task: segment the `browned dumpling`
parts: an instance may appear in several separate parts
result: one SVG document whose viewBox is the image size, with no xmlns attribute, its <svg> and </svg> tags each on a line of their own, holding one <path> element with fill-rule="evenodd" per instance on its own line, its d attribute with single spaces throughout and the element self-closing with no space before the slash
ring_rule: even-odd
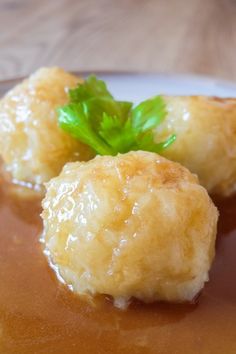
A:
<svg viewBox="0 0 236 354">
<path fill-rule="evenodd" d="M 0 102 L 0 154 L 5 164 L 5 168 L 11 174 L 14 179 L 21 181 L 29 182 L 33 184 L 40 184 L 59 174 L 64 164 L 69 161 L 80 160 L 87 160 L 91 155 L 90 149 L 72 138 L 71 136 L 63 132 L 57 125 L 57 117 L 56 108 L 66 103 L 68 99 L 67 93 L 68 89 L 76 86 L 79 81 L 78 78 L 58 68 L 42 68 L 7 93 Z"/>
<path fill-rule="evenodd" d="M 166 96 L 165 99 L 167 106 L 168 114 L 167 118 L 163 121 L 162 126 L 157 128 L 157 139 L 161 139 L 170 134 L 175 133 L 177 137 L 175 142 L 167 149 L 163 151 L 163 155 L 168 158 L 184 165 L 192 172 L 197 174 L 201 183 L 210 193 L 227 196 L 236 191 L 236 99 L 224 99 L 209 97 L 197 96 L 189 97 L 176 97 Z"/>
<path fill-rule="evenodd" d="M 196 296 L 208 279 L 208 272 L 214 256 L 216 229 L 218 213 L 206 191 L 198 182 L 197 177 L 180 165 L 153 153 L 139 151 L 116 156 L 98 156 L 85 164 L 79 162 L 66 164 L 59 176 L 51 180 L 46 186 L 47 192 L 43 204 L 43 214 L 44 230 L 42 238 L 46 253 L 60 276 L 73 291 L 80 294 L 107 294 L 113 297 L 117 306 L 126 307 L 131 297 L 135 297 L 145 302 L 160 300 L 179 302 L 191 300 Z"/>
</svg>

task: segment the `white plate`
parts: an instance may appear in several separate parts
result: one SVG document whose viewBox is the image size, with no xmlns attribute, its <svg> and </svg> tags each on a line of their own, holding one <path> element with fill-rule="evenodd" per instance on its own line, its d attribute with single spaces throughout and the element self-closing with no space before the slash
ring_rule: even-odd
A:
<svg viewBox="0 0 236 354">
<path fill-rule="evenodd" d="M 182 95 L 204 95 L 224 97 L 236 97 L 236 83 L 202 76 L 188 75 L 178 75 L 156 74 L 139 74 L 107 73 L 94 73 L 107 82 L 108 87 L 116 98 L 122 100 L 130 100 L 137 102 L 152 96 L 159 94 Z M 0 95 L 1 95 L 21 80 L 16 79 L 14 80 L 9 80 L 0 82 Z M 78 75 L 86 76 L 88 73 L 79 72 Z"/>
<path fill-rule="evenodd" d="M 123 74 L 117 75 L 107 74 L 101 76 L 107 83 L 112 92 L 118 99 L 139 101 L 158 94 L 183 95 L 205 95 L 225 97 L 236 97 L 236 84 L 211 78 L 198 76 L 171 75 L 157 74 L 152 75 L 146 74 L 131 75 Z"/>
</svg>

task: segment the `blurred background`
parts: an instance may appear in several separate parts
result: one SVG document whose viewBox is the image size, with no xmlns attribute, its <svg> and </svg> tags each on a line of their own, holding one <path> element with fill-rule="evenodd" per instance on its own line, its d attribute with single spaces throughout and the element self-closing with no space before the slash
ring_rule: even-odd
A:
<svg viewBox="0 0 236 354">
<path fill-rule="evenodd" d="M 185 73 L 203 74 L 232 80 L 236 80 L 236 0 L 105 0 L 0 0 L 0 79 L 6 79 L 29 74 L 37 68 L 43 66 L 58 65 L 70 70 L 82 70 L 91 71 L 95 70 L 152 72 Z"/>
</svg>

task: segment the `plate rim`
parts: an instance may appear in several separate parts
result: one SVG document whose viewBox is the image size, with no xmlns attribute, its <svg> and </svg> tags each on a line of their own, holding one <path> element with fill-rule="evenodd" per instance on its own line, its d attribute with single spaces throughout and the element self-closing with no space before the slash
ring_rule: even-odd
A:
<svg viewBox="0 0 236 354">
<path fill-rule="evenodd" d="M 192 73 L 176 73 L 166 72 L 168 73 L 160 72 L 149 72 L 141 71 L 119 70 L 115 71 L 111 70 L 101 70 L 95 69 L 97 70 L 68 70 L 71 74 L 82 76 L 87 76 L 91 74 L 94 74 L 98 76 L 120 76 L 143 77 L 158 77 L 170 79 L 176 79 L 199 80 L 205 80 L 212 82 L 216 82 L 219 84 L 226 84 L 230 86 L 236 87 L 236 81 L 225 79 L 217 76 L 200 74 Z M 0 80 L 0 85 L 7 85 L 21 81 L 27 78 L 37 70 L 37 69 L 30 74 L 21 76 L 18 76 L 7 79 Z M 63 69 L 67 71 L 64 67 Z"/>
</svg>

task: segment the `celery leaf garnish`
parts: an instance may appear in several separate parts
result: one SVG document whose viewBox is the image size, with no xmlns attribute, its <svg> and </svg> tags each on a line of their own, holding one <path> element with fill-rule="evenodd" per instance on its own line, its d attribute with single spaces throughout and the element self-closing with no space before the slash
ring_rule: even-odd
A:
<svg viewBox="0 0 236 354">
<path fill-rule="evenodd" d="M 132 102 L 119 101 L 115 100 L 107 88 L 105 83 L 94 76 L 90 76 L 84 83 L 78 85 L 78 87 L 69 91 L 70 103 L 58 109 L 58 116 L 59 126 L 65 131 L 75 138 L 88 145 L 98 154 L 103 155 L 114 155 L 135 150 L 145 150 L 160 153 L 175 141 L 175 135 L 171 135 L 168 139 L 163 142 L 155 142 L 153 129 L 157 127 L 165 118 L 167 113 L 165 102 L 160 95 L 142 102 L 134 108 Z"/>
</svg>

